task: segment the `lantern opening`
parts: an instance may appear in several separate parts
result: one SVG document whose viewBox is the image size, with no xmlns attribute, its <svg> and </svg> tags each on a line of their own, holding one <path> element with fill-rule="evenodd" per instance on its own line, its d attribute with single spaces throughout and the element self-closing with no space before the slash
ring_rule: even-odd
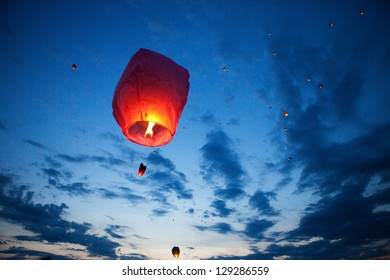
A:
<svg viewBox="0 0 390 280">
<path fill-rule="evenodd" d="M 129 140 L 138 144 L 151 147 L 154 146 L 160 146 L 164 145 L 172 140 L 173 136 L 170 130 L 169 130 L 158 122 L 144 121 L 137 121 L 130 125 L 125 132 L 125 134 Z M 150 134 L 148 130 L 152 130 Z M 154 123 L 154 125 L 151 124 Z"/>
<path fill-rule="evenodd" d="M 150 122 L 149 121 L 148 126 L 145 132 L 145 137 L 153 137 L 153 127 L 155 126 L 155 122 Z"/>
</svg>

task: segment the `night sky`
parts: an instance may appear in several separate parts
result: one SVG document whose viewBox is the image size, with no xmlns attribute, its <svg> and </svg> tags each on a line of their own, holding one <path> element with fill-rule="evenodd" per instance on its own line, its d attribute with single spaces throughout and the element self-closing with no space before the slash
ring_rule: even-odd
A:
<svg viewBox="0 0 390 280">
<path fill-rule="evenodd" d="M 180 259 L 390 259 L 390 3 L 386 0 L 346 0 L 170 1 L 141 0 L 101 1 L 39 1 L 1 0 L 0 8 L 0 259 L 172 259 L 172 246 L 180 246 Z M 149 49 L 167 56 L 188 70 L 190 86 L 188 100 L 172 143 L 156 148 L 141 146 L 127 140 L 112 115 L 112 100 L 115 88 L 130 58 L 141 48 Z M 148 166 L 143 178 L 137 175 L 140 162 Z"/>
</svg>

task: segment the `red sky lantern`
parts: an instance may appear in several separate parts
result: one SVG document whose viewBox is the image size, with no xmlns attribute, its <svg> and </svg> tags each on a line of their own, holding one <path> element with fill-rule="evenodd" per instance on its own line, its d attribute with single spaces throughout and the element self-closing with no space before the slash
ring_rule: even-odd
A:
<svg viewBox="0 0 390 280">
<path fill-rule="evenodd" d="M 167 57 L 155 52 L 141 48 L 140 50 L 133 55 L 123 73 L 116 87 L 112 104 L 114 117 L 121 128 L 124 135 L 131 141 L 138 144 L 152 147 L 166 145 L 172 140 L 177 128 L 180 116 L 188 98 L 189 84 L 189 74 L 187 70 Z"/>
<path fill-rule="evenodd" d="M 139 167 L 138 174 L 138 176 L 143 176 L 146 170 L 147 166 L 142 163 L 141 163 Z"/>
</svg>

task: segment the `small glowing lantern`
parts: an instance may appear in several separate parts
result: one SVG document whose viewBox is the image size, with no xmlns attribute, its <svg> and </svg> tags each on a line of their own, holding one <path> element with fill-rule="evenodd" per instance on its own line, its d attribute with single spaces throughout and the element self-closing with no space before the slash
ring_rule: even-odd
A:
<svg viewBox="0 0 390 280">
<path fill-rule="evenodd" d="M 175 258 L 179 258 L 180 252 L 180 251 L 179 247 L 175 246 L 172 248 L 172 254 Z"/>
<path fill-rule="evenodd" d="M 188 98 L 189 82 L 189 74 L 187 70 L 170 59 L 158 53 L 144 49 L 140 49 L 130 60 L 119 81 L 116 87 L 112 104 L 114 117 L 121 128 L 124 135 L 131 141 L 138 144 L 151 147 L 166 145 L 172 140 L 177 128 L 180 117 Z"/>
<path fill-rule="evenodd" d="M 147 166 L 142 163 L 141 163 L 139 167 L 138 174 L 138 176 L 143 176 L 146 170 Z"/>
<path fill-rule="evenodd" d="M 285 118 L 286 117 L 290 114 L 286 111 L 284 113 Z"/>
<path fill-rule="evenodd" d="M 77 66 L 74 64 L 72 64 L 72 70 L 76 70 Z"/>
</svg>

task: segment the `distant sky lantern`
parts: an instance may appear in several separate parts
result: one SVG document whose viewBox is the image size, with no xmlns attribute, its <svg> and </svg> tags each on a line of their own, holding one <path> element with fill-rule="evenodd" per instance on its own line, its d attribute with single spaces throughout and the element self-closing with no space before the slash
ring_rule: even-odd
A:
<svg viewBox="0 0 390 280">
<path fill-rule="evenodd" d="M 139 167 L 138 174 L 138 176 L 143 176 L 146 170 L 147 166 L 142 163 L 141 163 Z"/>
<path fill-rule="evenodd" d="M 319 84 L 319 87 L 320 89 L 324 87 L 323 86 L 322 84 Z"/>
<path fill-rule="evenodd" d="M 335 25 L 333 23 L 329 23 L 329 27 L 333 27 Z"/>
<path fill-rule="evenodd" d="M 77 68 L 75 64 L 72 64 L 72 70 L 76 70 L 76 68 Z"/>
<path fill-rule="evenodd" d="M 175 246 L 172 248 L 172 254 L 175 258 L 179 258 L 180 254 L 180 250 L 179 247 Z"/>
<path fill-rule="evenodd" d="M 277 54 L 276 50 L 275 52 L 274 50 L 273 55 L 276 56 Z"/>
<path fill-rule="evenodd" d="M 112 104 L 114 117 L 121 128 L 124 135 L 131 141 L 138 144 L 152 147 L 166 145 L 172 140 L 177 128 L 178 122 L 188 98 L 189 84 L 189 74 L 187 70 L 167 57 L 155 52 L 141 48 L 140 50 L 133 55 L 123 73 L 116 87 Z"/>
<path fill-rule="evenodd" d="M 361 10 L 360 13 L 361 16 L 363 16 L 365 12 L 363 11 L 365 10 Z"/>
<path fill-rule="evenodd" d="M 286 117 L 290 114 L 286 111 L 284 113 L 285 118 Z"/>
</svg>

